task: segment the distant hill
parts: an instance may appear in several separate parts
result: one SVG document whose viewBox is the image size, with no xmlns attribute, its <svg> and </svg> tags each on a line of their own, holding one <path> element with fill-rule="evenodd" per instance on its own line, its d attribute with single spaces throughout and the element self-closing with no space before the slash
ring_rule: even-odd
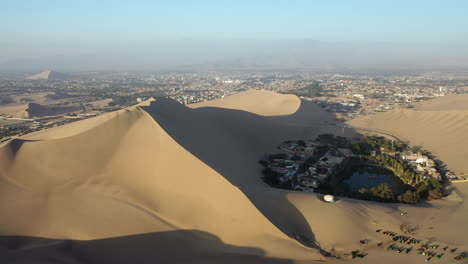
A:
<svg viewBox="0 0 468 264">
<path fill-rule="evenodd" d="M 14 115 L 14 117 L 23 118 L 30 118 L 40 116 L 52 115 L 53 111 L 53 110 L 45 106 L 35 103 L 29 103 L 26 109 L 23 110 L 18 112 Z"/>
<path fill-rule="evenodd" d="M 47 105 L 47 106 L 35 103 L 29 103 L 26 109 L 19 111 L 13 115 L 14 117 L 21 118 L 30 118 L 37 117 L 50 116 L 64 114 L 68 112 L 72 112 L 81 110 L 81 106 L 53 106 Z"/>
<path fill-rule="evenodd" d="M 62 73 L 49 70 L 47 71 L 46 71 L 32 75 L 26 78 L 26 79 L 31 80 L 61 80 L 68 79 L 69 77 L 69 75 Z"/>
</svg>

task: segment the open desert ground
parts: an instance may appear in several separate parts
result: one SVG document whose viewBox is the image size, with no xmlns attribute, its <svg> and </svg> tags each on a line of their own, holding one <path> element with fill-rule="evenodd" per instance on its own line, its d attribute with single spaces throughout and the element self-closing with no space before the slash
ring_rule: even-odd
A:
<svg viewBox="0 0 468 264">
<path fill-rule="evenodd" d="M 455 173 L 465 175 L 468 171 L 468 153 L 467 149 L 468 143 L 468 96 L 464 95 L 453 95 L 442 97 L 415 104 L 415 108 L 409 109 L 400 109 L 371 116 L 365 116 L 349 121 L 348 124 L 356 128 L 361 128 L 389 133 L 396 136 L 402 140 L 408 141 L 413 145 L 421 146 L 430 151 L 447 164 L 449 169 L 453 170 Z"/>
<path fill-rule="evenodd" d="M 294 96 L 254 90 L 209 102 L 186 106 L 165 98 L 156 98 L 130 108 L 27 135 L 0 145 L 0 257 L 8 263 L 195 263 L 424 263 L 424 258 L 416 254 L 402 255 L 376 247 L 378 241 L 389 245 L 391 240 L 374 230 L 380 229 L 398 232 L 401 224 L 417 226 L 416 237 L 468 251 L 468 208 L 465 201 L 468 190 L 468 183 L 460 182 L 448 187 L 450 193 L 445 198 L 417 205 L 387 204 L 340 198 L 334 203 L 325 203 L 320 195 L 271 188 L 262 181 L 258 161 L 261 156 L 274 150 L 279 143 L 289 139 L 313 139 L 319 134 L 330 133 L 352 137 L 359 135 L 354 129 L 331 126 L 335 118 L 317 105 Z M 382 115 L 384 125 L 392 120 L 414 128 L 399 128 L 395 133 L 432 151 L 457 172 L 466 171 L 462 159 L 467 157 L 468 127 L 463 110 L 444 110 L 429 114 L 428 110 L 408 109 Z M 351 121 L 352 126 L 362 124 L 369 128 L 381 129 L 379 120 Z M 358 249 L 370 253 L 365 259 L 350 259 L 350 251 Z M 424 122 L 458 127 L 453 129 L 423 127 Z M 450 256 L 436 263 L 456 263 Z M 368 239 L 370 244 L 360 245 L 360 239 Z M 339 258 L 327 257 L 327 252 Z"/>
</svg>

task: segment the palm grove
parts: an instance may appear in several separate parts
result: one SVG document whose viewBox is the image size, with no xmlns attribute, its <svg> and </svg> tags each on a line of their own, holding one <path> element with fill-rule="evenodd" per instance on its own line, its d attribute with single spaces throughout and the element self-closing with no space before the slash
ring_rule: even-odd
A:
<svg viewBox="0 0 468 264">
<path fill-rule="evenodd" d="M 308 148 L 305 141 L 301 140 L 284 142 L 292 146 L 294 152 L 269 155 L 268 159 L 263 159 L 260 163 L 265 167 L 262 172 L 264 181 L 273 187 L 287 189 L 298 189 L 297 175 L 302 175 L 310 169 L 317 171 L 321 168 L 317 165 L 327 153 L 339 153 L 343 149 L 353 153 L 331 168 L 326 178 L 322 178 L 314 191 L 321 193 L 328 193 L 336 195 L 381 202 L 392 202 L 417 203 L 423 200 L 442 198 L 443 194 L 443 186 L 439 180 L 415 169 L 415 164 L 407 161 L 403 156 L 407 153 L 417 153 L 431 161 L 436 158 L 429 152 L 417 147 L 411 147 L 405 142 L 393 142 L 383 137 L 373 136 L 368 136 L 359 140 L 351 141 L 345 138 L 329 134 L 319 135 L 313 144 L 315 146 L 313 152 L 306 155 L 297 155 Z M 346 182 L 353 172 L 364 167 L 382 171 L 392 175 L 399 184 L 398 190 L 394 190 L 387 182 L 368 189 L 352 190 Z M 293 168 L 295 177 L 284 181 L 283 171 L 274 170 L 271 165 L 279 159 L 286 161 L 285 168 Z M 430 170 L 439 172 L 443 175 L 444 167 L 441 162 L 435 162 Z M 293 164 L 297 165 L 295 170 Z"/>
</svg>

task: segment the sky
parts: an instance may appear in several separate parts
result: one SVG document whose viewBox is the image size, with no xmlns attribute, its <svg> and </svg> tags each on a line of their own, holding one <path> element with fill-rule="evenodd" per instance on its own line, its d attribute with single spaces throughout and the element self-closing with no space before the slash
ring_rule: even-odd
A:
<svg viewBox="0 0 468 264">
<path fill-rule="evenodd" d="M 130 51 L 123 47 L 131 43 L 146 44 L 161 41 L 227 41 L 231 40 L 258 41 L 286 41 L 312 40 L 330 43 L 393 43 L 397 45 L 431 45 L 437 50 L 459 48 L 468 45 L 468 1 L 462 0 L 404 0 L 268 0 L 169 0 L 162 1 L 136 0 L 129 1 L 115 0 L 69 0 L 0 0 L 0 62 L 22 59 L 27 56 L 63 56 L 105 51 L 113 49 L 117 52 Z"/>
<path fill-rule="evenodd" d="M 29 0 L 2 0 L 0 12 L 0 31 L 3 39 L 12 42 L 31 41 L 76 40 L 98 41 L 103 40 L 146 40 L 191 38 L 196 39 L 311 39 L 329 41 L 365 40 L 369 41 L 468 42 L 468 1 L 394 0 L 373 0 L 369 1 L 349 0 L 304 0 L 271 0 L 267 1 L 259 0 L 213 0 L 129 1 L 83 0 L 75 1 Z"/>
</svg>

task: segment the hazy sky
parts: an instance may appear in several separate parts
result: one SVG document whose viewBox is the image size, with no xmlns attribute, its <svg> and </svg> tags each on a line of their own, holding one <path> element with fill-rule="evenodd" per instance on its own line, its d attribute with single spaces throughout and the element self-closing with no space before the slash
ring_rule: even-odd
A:
<svg viewBox="0 0 468 264">
<path fill-rule="evenodd" d="M 424 0 L 286 0 L 199 0 L 129 1 L 111 0 L 0 0 L 0 69 L 12 67 L 20 68 L 24 65 L 36 67 L 60 67 L 80 59 L 81 67 L 88 67 L 92 62 L 84 65 L 86 55 L 91 61 L 100 56 L 100 67 L 106 67 L 103 61 L 112 60 L 112 66 L 130 62 L 132 67 L 137 67 L 143 60 L 149 68 L 156 59 L 160 63 L 204 63 L 214 58 L 218 61 L 239 58 L 244 54 L 251 56 L 262 54 L 267 57 L 286 54 L 297 47 L 296 57 L 306 55 L 311 60 L 319 58 L 310 54 L 324 54 L 346 56 L 352 54 L 348 61 L 358 61 L 361 55 L 368 55 L 369 59 L 375 60 L 374 53 L 392 59 L 396 55 L 408 56 L 415 53 L 419 56 L 467 56 L 468 49 L 468 0 L 442 0 L 438 1 Z M 316 40 L 330 45 L 300 42 Z M 323 55 L 318 60 L 328 63 Z M 264 47 L 272 52 L 265 54 Z M 333 63 L 338 63 L 336 57 Z"/>
<path fill-rule="evenodd" d="M 198 0 L 130 1 L 80 0 L 74 1 L 54 0 L 0 0 L 0 31 L 3 39 L 11 42 L 65 40 L 143 40 L 191 38 L 202 39 L 236 38 L 265 39 L 312 39 L 326 41 L 364 40 L 381 41 L 468 42 L 468 1 L 462 0 L 457 1 L 449 0 L 432 1 L 428 0 L 353 0 L 286 0 L 246 0 Z"/>
</svg>

